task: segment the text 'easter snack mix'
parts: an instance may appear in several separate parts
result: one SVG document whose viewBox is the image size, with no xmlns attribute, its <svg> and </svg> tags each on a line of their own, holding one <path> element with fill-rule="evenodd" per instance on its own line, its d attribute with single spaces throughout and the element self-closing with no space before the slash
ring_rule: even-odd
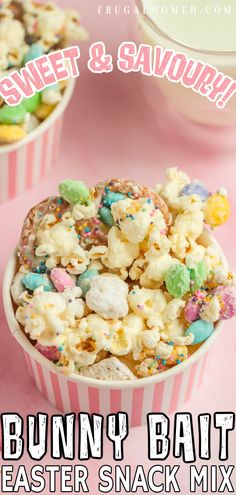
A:
<svg viewBox="0 0 236 495">
<path fill-rule="evenodd" d="M 41 56 L 66 47 L 75 42 L 81 41 L 87 38 L 87 33 L 80 23 L 80 18 L 77 11 L 69 8 L 61 9 L 52 2 L 41 3 L 30 0 L 6 0 L 0 2 L 0 78 L 9 75 L 10 71 L 20 70 L 27 63 Z M 29 98 L 25 99 L 19 104 L 12 107 L 4 103 L 4 100 L 0 98 L 0 144 L 11 144 L 19 141 L 31 132 L 44 120 L 49 116 L 61 100 L 68 81 L 62 81 L 47 88 Z"/>
<path fill-rule="evenodd" d="M 129 380 L 157 375 L 187 359 L 214 331 L 218 320 L 232 318 L 236 313 L 235 275 L 226 267 L 218 247 L 211 237 L 206 234 L 206 224 L 213 228 L 228 219 L 230 209 L 226 191 L 222 189 L 212 196 L 204 185 L 196 181 L 192 182 L 185 173 L 173 168 L 168 170 L 165 182 L 152 190 L 125 179 L 114 179 L 99 183 L 89 190 L 82 181 L 65 180 L 59 187 L 60 196 L 48 198 L 32 209 L 25 220 L 18 248 L 18 270 L 13 281 L 11 292 L 16 308 L 16 317 L 26 335 L 41 354 L 52 361 L 66 374 L 75 374 L 103 379 Z"/>
</svg>

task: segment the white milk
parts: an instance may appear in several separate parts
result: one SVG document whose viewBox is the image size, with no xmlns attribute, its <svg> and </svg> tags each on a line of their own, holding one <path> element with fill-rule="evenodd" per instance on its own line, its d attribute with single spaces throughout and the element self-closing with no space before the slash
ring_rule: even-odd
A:
<svg viewBox="0 0 236 495">
<path fill-rule="evenodd" d="M 159 45 L 165 48 L 172 48 L 176 51 L 183 51 L 186 55 L 215 66 L 226 75 L 230 75 L 235 80 L 236 76 L 236 0 L 141 0 L 147 14 L 159 29 L 175 41 L 171 41 L 157 33 L 147 22 L 143 16 L 139 15 L 139 41 L 153 45 Z M 223 125 L 236 125 L 236 94 L 231 98 L 224 109 L 219 109 L 205 97 L 195 93 L 190 89 L 186 89 L 180 84 L 174 84 L 165 79 L 155 79 L 173 107 L 193 121 L 204 124 Z M 222 53 L 205 54 L 200 50 L 208 50 Z M 185 49 L 181 44 L 188 45 Z M 235 52 L 235 53 L 223 53 L 223 52 Z"/>
</svg>

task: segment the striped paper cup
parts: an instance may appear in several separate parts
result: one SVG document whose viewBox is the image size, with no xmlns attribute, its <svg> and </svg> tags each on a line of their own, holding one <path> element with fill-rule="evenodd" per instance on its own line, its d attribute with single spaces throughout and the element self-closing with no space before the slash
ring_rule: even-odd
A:
<svg viewBox="0 0 236 495">
<path fill-rule="evenodd" d="M 56 162 L 57 156 L 59 151 L 60 137 L 62 127 L 64 112 L 72 96 L 75 85 L 75 79 L 71 79 L 68 84 L 64 92 L 62 100 L 48 118 L 44 121 L 24 139 L 18 143 L 0 146 L 0 204 L 23 193 L 34 185 L 50 171 Z"/>
<path fill-rule="evenodd" d="M 36 386 L 43 396 L 59 410 L 65 413 L 72 412 L 77 413 L 82 412 L 97 413 L 105 415 L 121 411 L 128 413 L 131 427 L 140 426 L 146 422 L 146 415 L 151 412 L 156 412 L 160 411 L 169 414 L 176 411 L 188 401 L 202 383 L 206 370 L 208 352 L 222 328 L 221 321 L 217 324 L 214 332 L 192 356 L 182 363 L 159 375 L 129 382 L 98 380 L 76 375 L 65 376 L 57 367 L 38 352 L 31 344 L 21 329 L 15 317 L 14 309 L 10 293 L 10 288 L 16 269 L 16 258 L 15 254 L 10 258 L 5 272 L 3 293 L 5 311 L 11 333 L 23 349 L 29 372 Z M 221 253 L 224 264 L 228 266 L 222 251 L 214 239 L 205 232 L 204 236 L 206 244 L 216 243 Z"/>
</svg>

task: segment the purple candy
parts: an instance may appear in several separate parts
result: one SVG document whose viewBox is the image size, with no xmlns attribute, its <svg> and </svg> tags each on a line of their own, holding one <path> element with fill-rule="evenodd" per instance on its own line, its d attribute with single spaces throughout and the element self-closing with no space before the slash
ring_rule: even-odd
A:
<svg viewBox="0 0 236 495">
<path fill-rule="evenodd" d="M 187 302 L 184 312 L 184 316 L 186 321 L 190 323 L 195 321 L 199 319 L 200 310 L 202 306 L 205 296 L 206 298 L 207 292 L 205 291 L 197 290 L 195 293 Z"/>
<path fill-rule="evenodd" d="M 229 319 L 235 316 L 236 314 L 236 288 L 232 287 L 222 286 L 218 286 L 213 292 L 214 295 L 217 295 L 220 301 L 221 307 L 220 315 L 222 319 Z"/>
<path fill-rule="evenodd" d="M 203 201 L 207 199 L 208 198 L 210 194 L 207 188 L 204 184 L 199 181 L 194 181 L 188 184 L 181 190 L 180 195 L 181 196 L 198 195 Z"/>
<path fill-rule="evenodd" d="M 45 357 L 51 361 L 58 361 L 60 358 L 60 353 L 57 347 L 55 346 L 43 346 L 37 342 L 35 346 L 36 349 Z"/>
</svg>

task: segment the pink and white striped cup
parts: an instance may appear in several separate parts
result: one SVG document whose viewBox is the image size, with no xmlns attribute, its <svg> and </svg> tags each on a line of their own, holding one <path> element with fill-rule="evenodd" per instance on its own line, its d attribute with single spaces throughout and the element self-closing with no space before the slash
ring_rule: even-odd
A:
<svg viewBox="0 0 236 495">
<path fill-rule="evenodd" d="M 169 414 L 176 411 L 188 401 L 202 383 L 206 369 L 207 358 L 208 352 L 222 328 L 222 322 L 218 323 L 213 333 L 194 354 L 181 364 L 159 375 L 131 382 L 98 380 L 76 375 L 65 376 L 57 367 L 38 352 L 31 344 L 21 329 L 15 317 L 13 305 L 10 293 L 10 288 L 16 269 L 16 258 L 15 253 L 9 260 L 5 273 L 3 290 L 5 311 L 11 333 L 23 349 L 30 375 L 34 381 L 36 386 L 43 396 L 59 410 L 65 413 L 72 412 L 77 413 L 82 412 L 97 413 L 105 415 L 121 411 L 128 413 L 131 427 L 140 426 L 146 422 L 146 415 L 151 412 L 156 412 L 160 411 Z M 228 266 L 227 262 L 221 249 L 212 236 L 205 232 L 204 237 L 206 245 L 213 243 L 217 245 L 221 254 L 223 263 Z"/>
<path fill-rule="evenodd" d="M 64 113 L 72 96 L 75 85 L 75 79 L 71 79 L 64 93 L 62 100 L 48 118 L 44 121 L 22 141 L 14 144 L 0 146 L 0 204 L 25 192 L 35 184 L 49 172 L 55 164 L 59 150 L 60 140 Z"/>
</svg>

